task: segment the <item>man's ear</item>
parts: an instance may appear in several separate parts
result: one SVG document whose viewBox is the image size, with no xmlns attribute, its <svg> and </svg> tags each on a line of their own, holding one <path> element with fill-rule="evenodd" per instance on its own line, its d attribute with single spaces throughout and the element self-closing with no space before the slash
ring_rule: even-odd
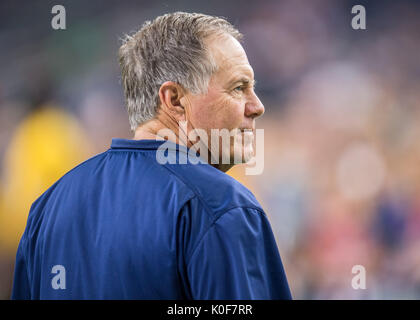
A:
<svg viewBox="0 0 420 320">
<path fill-rule="evenodd" d="M 162 111 L 166 112 L 172 115 L 177 117 L 185 115 L 185 110 L 183 104 L 182 106 L 181 100 L 185 94 L 185 90 L 178 84 L 174 82 L 170 81 L 165 81 L 160 87 L 159 92 L 159 96 L 161 104 Z"/>
</svg>

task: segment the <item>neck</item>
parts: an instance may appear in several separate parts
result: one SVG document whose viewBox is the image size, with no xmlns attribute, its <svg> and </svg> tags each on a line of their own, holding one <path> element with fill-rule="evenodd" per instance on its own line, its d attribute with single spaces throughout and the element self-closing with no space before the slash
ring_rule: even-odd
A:
<svg viewBox="0 0 420 320">
<path fill-rule="evenodd" d="M 151 139 L 149 140 L 163 139 L 171 141 L 177 144 L 185 146 L 191 148 L 195 144 L 187 139 L 187 133 L 180 130 L 179 126 L 175 127 L 167 124 L 165 126 L 164 122 L 157 118 L 155 118 L 144 123 L 139 126 L 135 131 L 133 139 L 136 140 Z M 212 164 L 210 160 L 209 163 L 210 165 L 224 172 L 228 171 L 234 164 Z M 159 130 L 171 130 L 174 134 L 163 136 L 159 134 Z M 209 161 L 211 158 L 210 153 L 208 157 Z"/>
</svg>

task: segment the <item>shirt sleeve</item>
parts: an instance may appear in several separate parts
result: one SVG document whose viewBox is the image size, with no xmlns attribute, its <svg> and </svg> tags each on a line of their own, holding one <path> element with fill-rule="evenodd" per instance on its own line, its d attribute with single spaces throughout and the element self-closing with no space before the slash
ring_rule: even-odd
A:
<svg viewBox="0 0 420 320">
<path fill-rule="evenodd" d="M 31 299 L 29 281 L 28 276 L 28 272 L 25 259 L 24 252 L 24 248 L 25 240 L 22 238 L 19 245 L 16 257 L 13 285 L 12 294 L 12 300 L 27 300 Z"/>
<path fill-rule="evenodd" d="M 193 299 L 239 299 L 243 300 L 258 299 L 292 299 L 282 263 L 270 225 L 265 214 L 256 209 L 239 207 L 229 210 L 216 220 L 204 235 L 193 252 L 187 266 L 187 270 Z"/>
</svg>

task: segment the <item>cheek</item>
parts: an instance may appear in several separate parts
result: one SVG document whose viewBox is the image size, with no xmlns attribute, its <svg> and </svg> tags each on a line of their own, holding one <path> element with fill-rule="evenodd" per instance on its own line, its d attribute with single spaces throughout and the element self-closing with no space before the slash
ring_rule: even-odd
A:
<svg viewBox="0 0 420 320">
<path fill-rule="evenodd" d="M 203 99 L 200 101 L 196 101 L 195 108 L 192 108 L 191 117 L 190 121 L 191 121 L 195 128 L 210 129 L 221 129 L 225 128 L 231 130 L 240 127 L 244 117 L 244 104 L 230 97 L 209 97 L 209 99 Z"/>
<path fill-rule="evenodd" d="M 220 116 L 220 122 L 221 126 L 218 128 L 226 128 L 230 130 L 235 129 L 240 127 L 243 121 L 244 117 L 244 104 L 237 100 L 231 98 L 229 99 L 225 99 L 224 108 L 219 112 Z"/>
</svg>

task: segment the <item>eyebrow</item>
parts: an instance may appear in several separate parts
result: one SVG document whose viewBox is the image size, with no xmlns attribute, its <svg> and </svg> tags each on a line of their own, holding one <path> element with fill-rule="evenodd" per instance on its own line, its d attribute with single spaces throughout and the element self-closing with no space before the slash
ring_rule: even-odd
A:
<svg viewBox="0 0 420 320">
<path fill-rule="evenodd" d="M 230 80 L 230 85 L 232 85 L 238 83 L 242 83 L 246 85 L 251 85 L 255 86 L 256 82 L 256 80 L 254 79 L 252 80 L 246 77 L 242 77 L 240 78 L 236 78 L 231 81 Z"/>
</svg>

